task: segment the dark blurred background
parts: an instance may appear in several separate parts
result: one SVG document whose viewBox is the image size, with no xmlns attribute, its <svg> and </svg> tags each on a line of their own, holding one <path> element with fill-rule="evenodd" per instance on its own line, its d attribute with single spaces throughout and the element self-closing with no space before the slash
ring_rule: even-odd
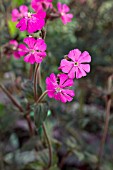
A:
<svg viewBox="0 0 113 170">
<path fill-rule="evenodd" d="M 41 65 L 42 83 L 43 89 L 45 89 L 45 79 L 51 72 L 58 73 L 58 69 L 61 59 L 72 49 L 77 48 L 83 51 L 88 51 L 92 57 L 91 67 L 91 71 L 88 76 L 75 81 L 74 91 L 76 95 L 71 103 L 64 104 L 48 98 L 50 108 L 48 112 L 49 115 L 45 121 L 53 149 L 53 165 L 50 170 L 94 170 L 98 162 L 98 154 L 102 137 L 104 127 L 106 111 L 106 97 L 108 93 L 112 94 L 113 86 L 112 81 L 109 81 L 109 77 L 113 74 L 113 0 L 61 0 L 62 3 L 66 3 L 70 6 L 71 11 L 74 15 L 72 22 L 65 25 L 63 25 L 60 19 L 53 21 L 49 21 L 47 25 L 47 33 L 46 42 L 48 47 L 47 52 L 48 55 Z M 38 130 L 38 136 L 30 138 L 26 121 L 18 113 L 17 109 L 13 107 L 6 95 L 0 90 L 0 170 L 42 170 L 42 167 L 48 163 L 48 151 L 42 131 L 41 126 Z M 15 60 L 13 56 L 7 57 L 8 48 L 4 51 L 4 45 L 8 43 L 12 38 L 22 42 L 26 34 L 25 32 L 21 33 L 15 27 L 16 24 L 11 21 L 11 13 L 12 9 L 23 4 L 29 5 L 30 1 L 18 0 L 0 0 L 0 44 L 1 48 L 0 69 L 0 82 L 5 85 L 10 92 L 22 103 L 22 101 L 19 97 L 21 96 L 19 85 L 24 79 L 28 78 L 28 72 L 30 65 L 23 62 L 23 59 Z M 100 170 L 113 170 L 113 103 L 111 103 L 111 111 L 108 132 L 103 154 Z M 57 0 L 53 0 L 54 7 L 56 8 Z M 112 89 L 109 93 L 108 89 L 109 82 Z M 31 117 L 33 114 L 31 111 Z"/>
</svg>

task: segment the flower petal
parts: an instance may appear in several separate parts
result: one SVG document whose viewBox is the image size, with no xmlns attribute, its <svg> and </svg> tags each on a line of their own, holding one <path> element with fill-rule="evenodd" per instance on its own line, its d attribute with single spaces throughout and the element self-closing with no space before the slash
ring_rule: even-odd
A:
<svg viewBox="0 0 113 170">
<path fill-rule="evenodd" d="M 59 84 L 60 86 L 64 84 L 63 83 L 68 79 L 68 76 L 65 74 L 58 74 L 59 80 L 60 78 L 60 83 Z"/>
<path fill-rule="evenodd" d="M 74 61 L 75 62 L 77 62 L 81 54 L 81 51 L 78 49 L 73 49 L 75 50 L 71 50 L 68 55 L 68 57 Z"/>
<path fill-rule="evenodd" d="M 69 89 L 63 89 L 62 91 L 65 95 L 65 93 L 70 96 L 74 97 L 75 95 L 74 91 Z"/>
<path fill-rule="evenodd" d="M 73 67 L 68 74 L 69 78 L 74 79 L 75 77 L 75 73 L 77 69 L 77 67 L 73 66 Z"/>
<path fill-rule="evenodd" d="M 86 72 L 80 67 L 79 67 L 76 72 L 76 78 L 78 79 L 82 77 L 86 76 Z"/>
<path fill-rule="evenodd" d="M 51 81 L 56 84 L 57 84 L 57 80 L 56 77 L 54 73 L 51 73 L 50 76 Z"/>
<path fill-rule="evenodd" d="M 30 54 L 29 54 L 25 56 L 24 59 L 25 62 L 29 62 L 30 64 L 34 64 L 35 62 L 35 60 L 34 55 Z"/>
<path fill-rule="evenodd" d="M 12 10 L 12 21 L 15 22 L 20 18 L 20 14 L 18 10 L 16 8 Z"/>
<path fill-rule="evenodd" d="M 19 44 L 18 47 L 18 52 L 20 56 L 24 56 L 25 54 L 29 52 L 29 49 L 23 44 Z"/>
<path fill-rule="evenodd" d="M 87 72 L 87 73 L 90 72 L 90 65 L 88 64 L 80 64 L 80 66 L 83 70 Z"/>
<path fill-rule="evenodd" d="M 62 12 L 62 5 L 59 1 L 57 4 L 58 11 L 61 12 Z"/>
<path fill-rule="evenodd" d="M 36 40 L 32 37 L 28 37 L 24 38 L 23 42 L 27 44 L 30 49 L 34 49 L 34 44 L 35 46 Z"/>
<path fill-rule="evenodd" d="M 65 97 L 66 96 L 61 93 L 59 93 L 60 100 L 64 103 L 68 102 L 67 101 L 67 98 Z"/>
<path fill-rule="evenodd" d="M 25 31 L 27 28 L 27 22 L 26 18 L 22 18 L 16 26 L 16 28 L 19 28 L 20 30 L 21 31 Z"/>
<path fill-rule="evenodd" d="M 78 60 L 79 63 L 88 62 L 88 63 L 91 62 L 91 57 L 87 51 L 84 51 L 80 56 Z"/>
<path fill-rule="evenodd" d="M 64 25 L 66 25 L 69 21 L 70 23 L 73 17 L 73 14 L 64 14 L 66 15 L 62 15 L 61 18 Z"/>
<path fill-rule="evenodd" d="M 67 82 L 66 80 L 62 86 L 61 85 L 62 88 L 66 87 L 70 87 L 73 86 L 74 82 L 73 79 L 67 79 Z"/>
<path fill-rule="evenodd" d="M 63 93 L 63 95 L 66 99 L 66 103 L 67 101 L 71 102 L 73 99 L 74 98 L 70 96 L 65 93 Z"/>
<path fill-rule="evenodd" d="M 62 59 L 60 65 L 59 69 L 63 70 L 62 71 L 62 72 L 67 73 L 70 71 L 73 65 L 73 62 L 69 61 L 65 60 L 67 59 Z"/>
<path fill-rule="evenodd" d="M 70 9 L 66 4 L 62 4 L 62 12 L 65 12 L 66 13 L 70 11 Z"/>
<path fill-rule="evenodd" d="M 34 53 L 36 63 L 41 63 L 42 61 L 42 57 L 39 56 L 38 53 Z"/>
<path fill-rule="evenodd" d="M 47 46 L 44 40 L 40 38 L 41 39 L 37 39 L 36 42 L 35 46 L 34 47 L 35 50 L 45 51 L 47 47 Z"/>
<path fill-rule="evenodd" d="M 21 5 L 19 8 L 20 12 L 23 14 L 27 12 L 28 12 L 28 7 L 25 5 Z"/>
</svg>

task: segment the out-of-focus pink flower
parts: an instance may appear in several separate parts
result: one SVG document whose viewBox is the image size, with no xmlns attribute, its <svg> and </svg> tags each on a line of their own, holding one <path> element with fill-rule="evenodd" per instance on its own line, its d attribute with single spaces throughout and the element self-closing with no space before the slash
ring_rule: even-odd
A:
<svg viewBox="0 0 113 170">
<path fill-rule="evenodd" d="M 13 54 L 15 59 L 18 59 L 22 56 L 19 55 L 19 51 L 18 46 L 19 46 L 17 41 L 15 40 L 10 40 L 9 43 L 10 46 L 12 46 L 11 50 L 12 48 L 12 54 Z"/>
<path fill-rule="evenodd" d="M 34 64 L 35 62 L 37 63 L 41 63 L 44 58 L 46 57 L 46 53 L 45 51 L 47 47 L 47 46 L 44 40 L 40 38 L 36 39 L 32 37 L 26 37 L 28 38 L 24 38 L 24 43 L 27 44 L 27 48 L 24 44 L 20 44 L 19 47 L 19 53 L 21 56 L 25 56 L 24 59 L 24 61 L 30 63 L 30 64 Z"/>
<path fill-rule="evenodd" d="M 44 19 L 46 16 L 46 12 L 42 11 L 44 10 L 40 10 L 35 14 L 31 14 L 33 13 L 28 12 L 26 16 L 21 19 L 20 20 L 18 24 L 15 26 L 21 30 L 19 31 L 25 31 L 25 30 L 29 32 L 27 33 L 32 33 L 38 31 L 36 30 L 41 30 L 44 26 L 45 25 L 45 21 Z"/>
<path fill-rule="evenodd" d="M 55 98 L 54 99 L 62 101 L 63 103 L 70 102 L 73 100 L 74 95 L 75 95 L 73 90 L 69 89 L 69 87 L 73 86 L 74 83 L 72 79 L 71 78 L 70 80 L 66 74 L 58 74 L 56 77 L 54 73 L 52 73 L 49 78 L 48 76 L 46 79 L 46 88 L 48 92 L 47 92 L 49 97 L 51 98 Z"/>
<path fill-rule="evenodd" d="M 64 25 L 68 23 L 69 21 L 70 23 L 73 17 L 73 14 L 67 13 L 71 10 L 70 9 L 66 4 L 61 4 L 59 1 L 57 4 L 57 7 L 61 17 L 61 19 Z"/>
<path fill-rule="evenodd" d="M 52 0 L 32 0 L 31 3 L 32 8 L 36 11 L 40 10 L 41 9 L 45 9 L 52 8 Z"/>
<path fill-rule="evenodd" d="M 22 18 L 26 16 L 28 12 L 28 7 L 24 5 L 21 5 L 19 8 L 19 10 L 16 8 L 12 10 L 12 21 L 15 22 Z"/>
<path fill-rule="evenodd" d="M 61 60 L 61 61 L 59 69 L 60 69 L 63 71 L 61 72 L 68 73 L 69 78 L 73 78 L 71 79 L 75 78 L 75 74 L 76 72 L 76 77 L 77 79 L 82 77 L 86 76 L 86 73 L 90 72 L 90 66 L 91 65 L 87 64 L 91 62 L 91 57 L 87 51 L 84 51 L 82 54 L 81 51 L 78 49 L 73 49 L 75 50 L 71 50 L 68 55 L 68 59 L 65 59 Z"/>
</svg>

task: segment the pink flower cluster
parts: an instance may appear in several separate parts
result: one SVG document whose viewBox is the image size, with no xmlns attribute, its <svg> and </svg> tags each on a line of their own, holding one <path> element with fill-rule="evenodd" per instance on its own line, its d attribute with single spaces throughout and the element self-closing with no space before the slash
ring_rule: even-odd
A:
<svg viewBox="0 0 113 170">
<path fill-rule="evenodd" d="M 70 89 L 74 84 L 74 78 L 78 79 L 87 75 L 90 71 L 90 67 L 89 63 L 91 62 L 91 57 L 87 51 L 82 52 L 78 49 L 75 49 L 70 51 L 66 58 L 62 59 L 60 65 L 59 70 L 62 70 L 63 73 L 58 74 L 57 76 L 53 73 L 48 77 L 46 79 L 46 86 L 47 92 L 49 97 L 60 101 L 64 103 L 72 101 L 74 96 L 74 91 Z M 21 31 L 26 31 L 30 34 L 32 34 L 42 29 L 45 25 L 45 20 L 47 21 L 49 18 L 60 17 L 62 22 L 64 25 L 71 21 L 73 17 L 73 14 L 69 13 L 70 11 L 70 7 L 65 4 L 61 4 L 59 1 L 57 4 L 57 9 L 59 10 L 54 9 L 52 2 L 54 0 L 32 0 L 31 2 L 31 6 L 35 12 L 33 13 L 32 13 L 28 11 L 28 7 L 24 5 L 20 6 L 19 9 L 13 9 L 12 14 L 12 21 L 16 22 L 18 21 L 17 25 L 15 26 Z M 13 47 L 13 53 L 15 57 L 15 58 L 19 58 L 23 56 L 24 56 L 24 61 L 31 64 L 37 63 L 41 63 L 46 56 L 46 52 L 47 46 L 43 38 L 34 38 L 34 37 L 30 35 L 29 37 L 24 38 L 23 42 L 25 43 L 23 44 L 19 44 L 14 40 L 10 41 L 10 45 L 14 46 Z M 47 11 L 47 15 L 46 17 L 46 13 Z M 50 10 L 47 9 L 50 8 Z"/>
<path fill-rule="evenodd" d="M 56 98 L 54 99 L 59 100 L 65 103 L 68 101 L 68 102 L 72 101 L 72 100 L 74 96 L 74 91 L 69 89 L 72 85 L 73 87 L 73 80 L 76 76 L 77 79 L 82 77 L 86 76 L 87 73 L 90 72 L 90 66 L 91 65 L 87 64 L 91 62 L 91 57 L 87 51 L 83 51 L 85 52 L 81 53 L 82 52 L 78 49 L 73 49 L 75 50 L 71 50 L 67 56 L 67 58 L 66 59 L 62 59 L 60 65 L 59 69 L 61 69 L 63 73 L 57 75 L 57 78 L 53 73 L 50 75 L 51 76 L 46 78 L 46 88 L 48 92 L 48 96 L 51 98 Z M 68 74 L 63 74 L 66 73 Z"/>
<path fill-rule="evenodd" d="M 42 29 L 45 25 L 46 12 L 45 11 L 49 8 L 53 9 L 52 0 L 32 0 L 31 3 L 31 7 L 34 9 L 35 13 L 31 13 L 28 11 L 28 7 L 24 5 L 21 5 L 18 10 L 16 8 L 12 10 L 12 21 L 16 22 L 18 21 L 17 25 L 15 26 L 21 31 L 26 31 L 30 34 L 31 34 Z M 36 40 L 32 37 L 33 38 L 29 37 L 24 39 L 24 43 L 26 43 L 28 47 L 27 47 L 23 44 L 24 45 L 20 44 L 21 45 L 13 44 L 13 45 L 16 49 L 13 53 L 15 58 L 20 58 L 21 56 L 25 56 L 24 59 L 25 62 L 29 62 L 31 64 L 38 63 L 42 62 L 43 58 L 45 58 L 46 54 L 45 49 L 46 51 L 46 45 L 44 41 L 45 40 L 38 39 Z M 73 17 L 73 15 L 68 13 L 70 11 L 69 7 L 65 4 L 61 4 L 59 1 L 57 5 L 58 9 L 58 15 L 60 16 L 63 23 L 64 24 L 68 24 L 66 23 L 71 22 L 71 20 Z M 40 46 L 38 43 L 42 43 L 44 45 Z M 15 41 L 14 39 L 13 41 Z M 33 45 L 31 45 L 32 43 Z M 34 45 L 34 47 L 32 46 Z M 43 49 L 42 47 L 43 46 Z"/>
</svg>

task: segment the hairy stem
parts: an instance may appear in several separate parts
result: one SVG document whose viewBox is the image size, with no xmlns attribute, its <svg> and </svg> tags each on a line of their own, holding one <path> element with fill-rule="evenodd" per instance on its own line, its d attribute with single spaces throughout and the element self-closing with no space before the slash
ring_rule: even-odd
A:
<svg viewBox="0 0 113 170">
<path fill-rule="evenodd" d="M 37 72 L 37 82 L 41 87 L 41 66 L 40 64 Z"/>
<path fill-rule="evenodd" d="M 33 72 L 33 67 L 34 66 L 30 65 L 29 74 L 29 78 L 31 81 Z"/>
<path fill-rule="evenodd" d="M 34 96 L 35 102 L 37 99 L 37 73 L 39 66 L 39 64 L 36 64 L 34 75 Z"/>
<path fill-rule="evenodd" d="M 46 90 L 39 98 L 36 102 L 36 104 L 37 104 L 43 100 L 43 99 L 46 95 L 48 91 Z"/>
<path fill-rule="evenodd" d="M 48 167 L 47 165 L 46 169 L 47 170 L 51 167 L 52 163 L 52 149 L 51 144 L 49 138 L 47 134 L 46 128 L 44 123 L 43 122 L 42 126 L 44 134 L 46 138 L 47 143 L 48 143 L 49 154 L 49 158 Z"/>
</svg>

